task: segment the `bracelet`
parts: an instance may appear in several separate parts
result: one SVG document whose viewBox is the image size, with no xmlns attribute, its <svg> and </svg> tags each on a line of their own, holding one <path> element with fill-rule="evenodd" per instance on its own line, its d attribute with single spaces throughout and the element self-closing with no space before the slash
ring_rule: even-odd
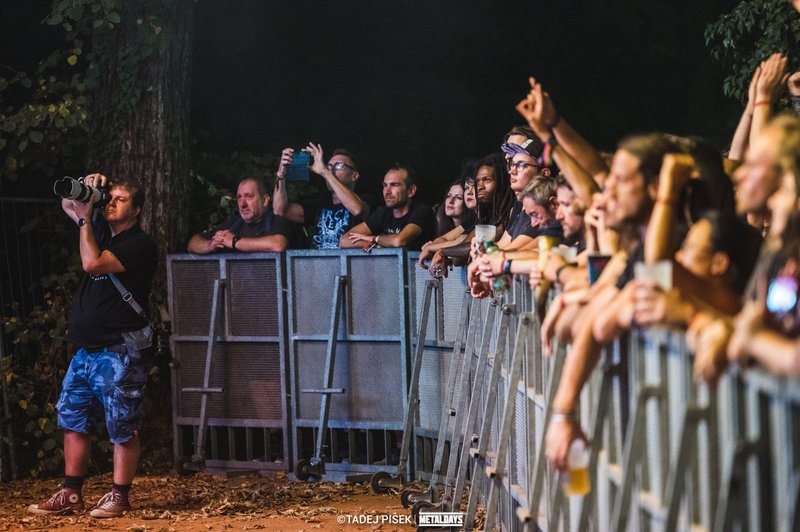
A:
<svg viewBox="0 0 800 532">
<path fill-rule="evenodd" d="M 769 100 L 759 100 L 761 101 L 757 101 L 754 103 L 754 107 L 761 105 L 770 105 L 773 103 Z"/>
<path fill-rule="evenodd" d="M 506 259 L 503 264 L 503 268 L 502 270 L 504 274 L 508 274 L 510 273 L 511 265 L 513 259 Z"/>
<path fill-rule="evenodd" d="M 236 247 L 237 243 L 240 239 L 240 237 L 238 236 L 234 236 L 232 240 L 232 249 L 234 250 L 238 249 Z"/>
<path fill-rule="evenodd" d="M 554 412 L 551 414 L 550 421 L 553 422 L 576 422 L 577 420 L 576 416 L 574 411 L 568 411 L 566 412 Z"/>
<path fill-rule="evenodd" d="M 675 203 L 677 203 L 673 200 L 670 200 L 665 198 L 657 197 L 655 203 L 665 205 L 671 207 L 675 207 Z"/>
<path fill-rule="evenodd" d="M 556 269 L 555 275 L 555 279 L 557 283 L 562 284 L 560 277 L 561 272 L 565 269 L 574 266 L 570 263 L 566 263 Z"/>
</svg>

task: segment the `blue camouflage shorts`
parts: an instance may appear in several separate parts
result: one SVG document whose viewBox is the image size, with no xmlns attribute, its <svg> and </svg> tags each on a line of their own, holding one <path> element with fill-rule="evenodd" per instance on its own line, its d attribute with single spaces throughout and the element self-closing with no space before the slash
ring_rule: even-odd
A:
<svg viewBox="0 0 800 532">
<path fill-rule="evenodd" d="M 62 391 L 56 406 L 58 414 L 58 426 L 63 429 L 81 433 L 89 433 L 104 416 L 111 443 L 123 443 L 130 440 L 143 419 L 143 395 L 148 376 L 148 366 L 139 359 L 132 359 L 127 354 L 108 351 L 88 352 L 84 349 L 79 349 L 73 358 L 63 381 Z"/>
</svg>

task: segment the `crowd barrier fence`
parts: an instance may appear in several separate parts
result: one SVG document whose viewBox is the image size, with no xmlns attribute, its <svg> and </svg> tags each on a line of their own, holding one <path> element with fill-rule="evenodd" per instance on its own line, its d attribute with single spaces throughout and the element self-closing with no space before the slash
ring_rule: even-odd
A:
<svg viewBox="0 0 800 532">
<path fill-rule="evenodd" d="M 539 333 L 540 323 L 525 279 L 516 279 L 508 293 L 495 300 L 471 301 L 465 297 L 461 269 L 456 269 L 436 287 L 424 345 L 410 476 L 438 482 L 445 499 L 463 502 L 467 529 L 476 523 L 478 502 L 484 504 L 486 529 L 519 530 L 800 530 L 800 382 L 776 378 L 756 369 L 728 372 L 714 391 L 692 380 L 692 358 L 679 333 L 638 330 L 605 348 L 599 369 L 594 372 L 580 399 L 580 421 L 590 441 L 591 492 L 583 497 L 564 497 L 557 475 L 546 465 L 543 444 L 551 403 L 570 346 L 556 345 L 552 358 L 543 355 Z M 348 278 L 334 383 L 348 392 L 332 399 L 327 469 L 333 472 L 389 470 L 407 402 L 411 360 L 427 273 L 416 266 L 416 255 L 399 250 L 376 250 L 370 255 L 357 251 L 291 251 L 284 254 L 174 255 L 168 261 L 175 367 L 173 390 L 176 458 L 192 452 L 204 413 L 196 390 L 212 359 L 207 384 L 223 390 L 208 394 L 206 465 L 223 469 L 290 469 L 293 460 L 309 455 L 316 429 L 319 398 L 300 393 L 303 388 L 318 386 L 331 313 L 331 295 L 337 275 Z M 218 335 L 210 325 L 215 280 L 226 286 Z M 452 417 L 447 410 L 461 410 L 460 426 L 448 428 L 446 444 L 437 442 L 441 422 Z M 270 461 L 270 447 L 275 433 L 280 434 L 281 461 Z M 206 356 L 215 336 L 218 354 Z M 452 374 L 449 369 L 453 358 L 461 359 Z"/>
</svg>

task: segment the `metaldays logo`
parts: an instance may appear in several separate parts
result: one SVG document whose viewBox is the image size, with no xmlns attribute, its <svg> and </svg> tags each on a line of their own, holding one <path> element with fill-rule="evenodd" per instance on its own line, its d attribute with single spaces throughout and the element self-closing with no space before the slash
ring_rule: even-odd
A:
<svg viewBox="0 0 800 532">
<path fill-rule="evenodd" d="M 456 512 L 447 513 L 445 512 L 419 512 L 417 520 L 418 527 L 459 526 L 463 526 L 464 514 Z"/>
</svg>

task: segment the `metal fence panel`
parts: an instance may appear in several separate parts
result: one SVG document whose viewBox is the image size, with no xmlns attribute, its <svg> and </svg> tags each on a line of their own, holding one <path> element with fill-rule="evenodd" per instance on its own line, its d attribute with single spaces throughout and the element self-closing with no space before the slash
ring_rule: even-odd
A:
<svg viewBox="0 0 800 532">
<path fill-rule="evenodd" d="M 219 387 L 223 392 L 209 394 L 206 413 L 207 431 L 205 454 L 207 467 L 227 469 L 285 469 L 291 466 L 289 455 L 287 392 L 284 317 L 286 313 L 283 291 L 283 255 L 272 253 L 253 254 L 169 255 L 167 261 L 169 307 L 173 325 L 172 347 L 174 359 L 173 379 L 174 449 L 177 460 L 184 456 L 198 436 L 198 427 L 202 424 L 201 393 L 185 390 L 203 388 L 208 346 L 214 283 L 221 279 L 225 281 L 210 370 L 210 387 Z"/>
</svg>

